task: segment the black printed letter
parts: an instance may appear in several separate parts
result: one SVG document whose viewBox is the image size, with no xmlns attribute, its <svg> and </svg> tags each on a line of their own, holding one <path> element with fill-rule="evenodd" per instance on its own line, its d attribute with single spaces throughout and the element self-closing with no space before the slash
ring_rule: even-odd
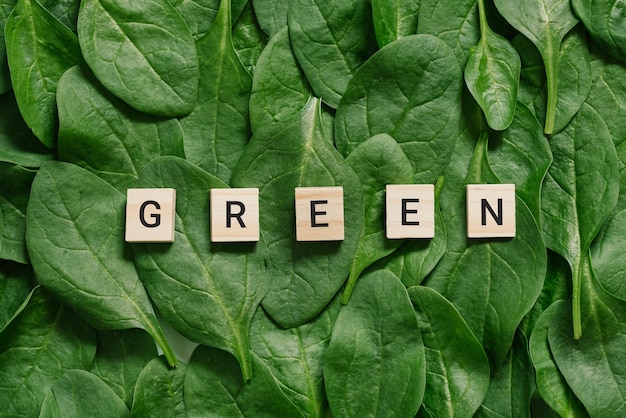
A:
<svg viewBox="0 0 626 418">
<path fill-rule="evenodd" d="M 139 216 L 140 214 L 140 220 L 143 226 L 150 228 L 158 227 L 160 224 L 161 215 L 157 213 L 155 214 L 150 214 L 149 216 L 154 219 L 154 223 L 148 223 L 145 218 L 145 214 L 146 206 L 153 205 L 157 209 L 161 209 L 161 208 L 158 202 L 151 200 L 142 203 L 140 207 Z"/>
<path fill-rule="evenodd" d="M 231 229 L 231 218 L 236 218 L 241 228 L 246 228 L 246 227 L 241 217 L 245 212 L 245 206 L 242 202 L 236 201 L 226 201 L 226 227 Z M 232 213 L 230 208 L 234 205 L 239 206 L 239 213 Z"/>
<path fill-rule="evenodd" d="M 493 218 L 499 226 L 503 226 L 502 211 L 503 213 L 502 207 L 503 203 L 501 197 L 497 200 L 498 210 L 497 215 L 493 210 L 493 208 L 489 204 L 486 199 L 481 199 L 481 222 L 484 227 L 486 224 L 486 211 L 488 210 Z"/>
<path fill-rule="evenodd" d="M 418 203 L 420 199 L 414 198 L 412 199 L 402 199 L 402 225 L 419 225 L 419 221 L 408 221 L 407 218 L 407 214 L 411 213 L 412 214 L 416 214 L 418 213 L 417 209 L 413 209 L 411 210 L 407 209 L 407 203 Z"/>
<path fill-rule="evenodd" d="M 328 204 L 328 200 L 312 200 L 310 203 L 311 226 L 312 227 L 327 227 L 330 225 L 327 223 L 317 223 L 315 217 L 316 219 L 316 215 L 326 215 L 326 211 L 316 211 L 315 205 L 320 204 Z"/>
</svg>

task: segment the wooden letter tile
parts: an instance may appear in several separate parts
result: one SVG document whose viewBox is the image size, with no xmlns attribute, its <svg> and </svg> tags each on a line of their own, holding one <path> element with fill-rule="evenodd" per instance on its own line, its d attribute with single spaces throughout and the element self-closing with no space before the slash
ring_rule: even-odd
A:
<svg viewBox="0 0 626 418">
<path fill-rule="evenodd" d="M 297 241 L 339 241 L 344 239 L 344 222 L 343 187 L 297 187 L 295 191 L 296 237 Z"/>
<path fill-rule="evenodd" d="M 435 224 L 434 185 L 430 184 L 392 185 L 386 185 L 386 235 L 388 239 L 421 238 L 433 238 L 435 233 Z"/>
<path fill-rule="evenodd" d="M 258 241 L 260 232 L 259 221 L 259 190 L 256 188 L 237 188 L 233 189 L 210 189 L 211 239 L 212 242 L 247 242 Z"/>
<path fill-rule="evenodd" d="M 152 189 L 127 189 L 127 195 L 125 240 L 129 242 L 174 242 L 175 210 L 176 190 L 171 188 L 154 188 Z"/>
<path fill-rule="evenodd" d="M 467 236 L 470 238 L 508 238 L 515 237 L 516 232 L 515 203 L 515 184 L 469 184 L 467 187 L 466 205 L 467 203 Z"/>
</svg>

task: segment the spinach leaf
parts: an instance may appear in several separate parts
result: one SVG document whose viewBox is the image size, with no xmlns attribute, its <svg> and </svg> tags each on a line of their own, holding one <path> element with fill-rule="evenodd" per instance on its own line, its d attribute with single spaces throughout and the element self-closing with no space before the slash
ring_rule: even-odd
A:
<svg viewBox="0 0 626 418">
<path fill-rule="evenodd" d="M 374 24 L 374 29 L 378 45 L 381 47 L 402 37 L 415 34 L 417 33 L 418 14 L 420 6 L 420 0 L 372 0 L 372 16 Z"/>
<path fill-rule="evenodd" d="M 16 314 L 18 314 L 30 297 L 29 295 L 35 282 L 34 275 L 30 266 L 2 260 L 0 263 L 0 333 L 14 318 Z"/>
<path fill-rule="evenodd" d="M 425 385 L 425 367 L 424 348 L 416 317 L 406 290 L 400 281 L 387 270 L 378 270 L 363 276 L 356 285 L 350 301 L 340 312 L 334 327 L 324 362 L 324 377 L 327 396 L 334 416 L 350 417 L 375 416 L 414 416 L 422 401 Z"/>
<path fill-rule="evenodd" d="M 183 382 L 186 369 L 186 365 L 182 363 L 175 369 L 169 368 L 164 358 L 159 357 L 151 360 L 144 368 L 138 376 L 134 391 L 133 402 L 130 417 L 165 416 L 173 418 L 178 417 L 183 418 L 187 417 L 184 406 L 183 395 Z"/>
<path fill-rule="evenodd" d="M 489 417 L 505 417 L 530 416 L 530 401 L 535 388 L 534 375 L 527 347 L 528 343 L 525 336 L 517 331 L 510 351 L 501 367 L 493 372 L 487 393 L 483 402 L 474 416 L 478 418 Z"/>
<path fill-rule="evenodd" d="M 131 0 L 118 1 L 108 0 L 85 0 L 81 4 L 78 20 L 78 31 L 80 46 L 85 60 L 100 82 L 115 95 L 139 111 L 159 116 L 174 117 L 190 113 L 195 106 L 198 92 L 198 56 L 193 37 L 184 21 L 167 0 L 152 0 L 139 3 Z"/>
<path fill-rule="evenodd" d="M 84 370 L 69 370 L 58 379 L 46 394 L 39 416 L 41 418 L 57 418 L 70 416 L 111 417 L 128 417 L 129 410 L 121 399 L 101 380 L 96 376 Z"/>
<path fill-rule="evenodd" d="M 230 0 L 221 1 L 219 14 L 209 32 L 196 43 L 201 58 L 200 65 L 200 85 L 197 105 L 191 114 L 180 120 L 183 128 L 185 153 L 189 161 L 197 165 L 228 184 L 234 168 L 248 140 L 250 128 L 248 105 L 251 87 L 251 79 L 233 49 L 230 18 Z"/>
<path fill-rule="evenodd" d="M 77 32 L 77 22 L 79 9 L 81 1 L 79 0 L 41 0 L 39 3 L 66 26 L 75 33 Z"/>
<path fill-rule="evenodd" d="M 287 26 L 287 20 L 289 5 L 289 0 L 250 0 L 254 9 L 255 14 L 263 31 L 268 34 L 271 39 L 283 28 Z"/>
<path fill-rule="evenodd" d="M 8 92 L 0 96 L 0 161 L 4 161 L 28 167 L 40 167 L 44 162 L 53 158 L 51 150 L 45 147 L 34 135 L 24 121 L 19 111 L 14 94 L 12 92 Z"/>
<path fill-rule="evenodd" d="M 226 352 L 205 346 L 199 346 L 194 352 L 188 365 L 184 381 L 184 403 L 188 418 L 201 417 L 256 417 L 263 418 L 286 417 L 300 417 L 299 411 L 284 396 L 277 384 L 264 365 L 256 356 L 252 356 L 252 363 L 254 379 L 248 382 L 241 379 L 238 365 L 234 358 Z"/>
<path fill-rule="evenodd" d="M 336 114 L 335 127 L 335 139 L 337 147 L 344 156 L 348 155 L 358 144 L 379 133 L 386 133 L 395 139 L 414 166 L 418 183 L 434 183 L 447 163 L 453 148 L 461 112 L 460 95 L 462 85 L 461 72 L 452 51 L 439 39 L 428 35 L 415 35 L 405 37 L 382 48 L 365 63 L 350 81 Z"/>
<path fill-rule="evenodd" d="M 0 96 L 12 88 L 6 53 L 6 47 L 4 30 L 7 19 L 18 0 L 0 0 Z"/>
<path fill-rule="evenodd" d="M 130 408 L 132 404 L 134 387 L 140 373 L 146 364 L 157 355 L 157 351 L 153 339 L 146 333 L 138 329 L 130 329 L 121 331 L 98 331 L 98 344 L 91 372 L 98 377 L 111 388 L 116 395 Z"/>
<path fill-rule="evenodd" d="M 251 328 L 251 346 L 255 354 L 261 358 L 285 395 L 305 417 L 324 417 L 327 401 L 324 389 L 323 374 L 324 359 L 333 327 L 342 305 L 336 297 L 315 319 L 298 327 L 285 329 L 273 322 L 263 309 L 258 309 L 254 316 Z"/>
<path fill-rule="evenodd" d="M 613 296 L 626 301 L 626 289 L 624 286 L 624 262 L 623 258 L 624 250 L 624 245 L 626 209 L 623 209 L 611 216 L 591 245 L 591 256 L 597 279 L 601 286 L 609 293 Z"/>
<path fill-rule="evenodd" d="M 376 49 L 370 3 L 366 0 L 345 0 L 341 2 L 325 2 L 314 0 L 291 0 L 289 4 L 288 19 L 289 33 L 295 55 L 316 95 L 333 108 L 337 108 L 350 80 L 358 69 Z"/>
<path fill-rule="evenodd" d="M 460 0 L 456 1 L 436 0 L 421 0 L 418 19 L 417 33 L 436 36 L 449 46 L 453 50 L 462 68 L 465 65 L 470 49 L 478 43 L 480 36 L 479 23 L 476 0 Z"/>
<path fill-rule="evenodd" d="M 233 46 L 240 60 L 249 74 L 253 75 L 259 58 L 267 43 L 267 37 L 260 28 L 250 2 L 248 2 L 234 25 L 233 29 L 232 38 Z"/>
<path fill-rule="evenodd" d="M 455 306 L 483 346 L 492 364 L 497 367 L 502 364 L 511 346 L 516 329 L 522 319 L 532 307 L 541 291 L 546 271 L 546 253 L 539 229 L 530 211 L 519 197 L 516 202 L 516 237 L 509 240 L 486 240 L 468 239 L 465 235 L 465 195 L 462 185 L 467 183 L 498 182 L 486 159 L 487 146 L 487 135 L 483 134 L 479 140 L 466 179 L 461 181 L 452 174 L 445 185 L 456 184 L 454 189 L 444 187 L 442 202 L 446 201 L 445 211 L 448 215 L 448 250 L 425 283 L 439 292 Z M 462 160 L 455 160 L 450 170 L 456 170 L 466 165 Z M 456 152 L 466 153 L 465 138 Z"/>
<path fill-rule="evenodd" d="M 572 294 L 574 337 L 579 339 L 582 335 L 580 305 L 582 262 L 584 254 L 588 251 L 592 241 L 616 205 L 619 184 L 616 152 L 607 128 L 598 114 L 589 106 L 585 104 L 566 129 L 551 139 L 550 144 L 554 158 L 543 185 L 542 194 L 542 226 L 546 246 L 566 258 L 572 271 L 573 290 Z"/>
<path fill-rule="evenodd" d="M 79 165 L 90 170 L 125 194 L 127 189 L 135 186 L 139 173 L 146 163 L 158 156 L 169 154 L 183 156 L 183 137 L 180 125 L 176 119 L 163 119 L 137 112 L 103 88 L 87 68 L 77 66 L 68 70 L 59 80 L 57 97 L 60 122 L 58 152 L 61 160 Z M 108 153 L 112 149 L 120 150 L 114 153 Z"/>
<path fill-rule="evenodd" d="M 165 319 L 178 331 L 192 341 L 216 347 L 230 352 L 239 360 L 244 377 L 247 381 L 251 376 L 249 332 L 250 323 L 254 312 L 267 291 L 269 279 L 264 243 L 210 243 L 208 189 L 228 187 L 223 182 L 188 162 L 176 157 L 160 157 L 148 164 L 141 173 L 138 186 L 148 188 L 175 188 L 177 193 L 175 242 L 169 245 L 155 244 L 133 244 L 138 272 L 152 299 Z M 180 260 L 185 260 L 183 268 Z"/>
<path fill-rule="evenodd" d="M 586 0 L 572 0 L 571 4 L 577 16 L 583 23 L 594 40 L 600 44 L 603 49 L 622 61 L 626 61 L 626 32 L 624 29 L 626 26 L 626 16 L 624 13 L 624 2 L 618 1 L 598 0 L 594 1 Z"/>
<path fill-rule="evenodd" d="M 626 365 L 622 360 L 621 354 L 626 340 L 626 303 L 608 294 L 598 285 L 587 252 L 581 263 L 581 295 L 580 300 L 582 324 L 585 330 L 583 337 L 577 338 L 572 331 L 572 307 L 562 303 L 558 308 L 548 330 L 548 342 L 557 365 L 570 387 L 588 411 L 590 416 L 621 416 L 626 409 Z"/>
<path fill-rule="evenodd" d="M 424 286 L 414 286 L 407 290 L 415 309 L 425 348 L 426 370 L 426 387 L 422 406 L 432 416 L 464 417 L 474 415 L 485 396 L 489 385 L 489 362 L 481 345 L 453 305 L 434 290 Z"/>
<path fill-rule="evenodd" d="M 502 0 L 494 0 L 495 5 L 504 18 L 532 42 L 538 49 L 544 62 L 547 80 L 547 95 L 546 116 L 544 130 L 545 134 L 553 134 L 558 96 L 559 52 L 564 37 L 576 24 L 579 20 L 575 16 L 568 0 L 536 0 L 519 3 Z"/>
<path fill-rule="evenodd" d="M 26 236 L 28 250 L 38 281 L 98 329 L 111 330 L 138 328 L 146 330 L 162 348 L 172 366 L 176 364 L 176 360 L 155 317 L 149 298 L 138 277 L 130 253 L 130 247 L 123 242 L 124 195 L 107 183 L 88 171 L 72 164 L 54 161 L 45 163 L 34 178 L 28 206 Z"/>
<path fill-rule="evenodd" d="M 252 131 L 256 133 L 262 127 L 294 116 L 302 110 L 312 96 L 311 89 L 294 56 L 289 38 L 288 28 L 284 28 L 273 36 L 260 56 L 255 74 L 253 79 L 252 90 L 250 98 L 250 119 Z"/>
<path fill-rule="evenodd" d="M 8 61 L 14 93 L 21 113 L 27 125 L 45 146 L 52 149 L 56 147 L 58 123 L 56 112 L 56 85 L 62 74 L 69 68 L 82 61 L 77 38 L 74 34 L 47 11 L 35 0 L 19 0 L 6 22 L 5 35 Z"/>
<path fill-rule="evenodd" d="M 47 391 L 68 369 L 86 369 L 90 367 L 95 354 L 95 332 L 76 314 L 54 300 L 50 294 L 39 286 L 33 293 L 28 304 L 18 315 L 0 334 L 0 373 L 3 377 L 0 383 L 0 402 L 3 406 L 3 412 L 17 416 L 37 416 Z"/>
<path fill-rule="evenodd" d="M 555 411 L 561 416 L 576 417 L 583 417 L 587 416 L 585 409 L 569 387 L 563 376 L 557 367 L 548 342 L 548 332 L 550 324 L 554 319 L 556 314 L 562 309 L 566 302 L 563 300 L 559 300 L 549 306 L 541 315 L 534 326 L 529 342 L 529 348 L 532 361 L 535 370 L 537 389 L 544 401 Z"/>
<path fill-rule="evenodd" d="M 172 5 L 181 16 L 189 28 L 195 40 L 202 38 L 207 33 L 214 22 L 218 12 L 220 3 L 220 0 L 169 0 Z"/>
<path fill-rule="evenodd" d="M 393 138 L 385 134 L 379 134 L 363 142 L 346 158 L 346 162 L 355 170 L 361 180 L 364 212 L 362 228 L 358 246 L 343 295 L 342 302 L 347 303 L 358 278 L 365 268 L 380 259 L 390 254 L 400 246 L 404 240 L 395 239 L 391 240 L 386 238 L 385 229 L 381 227 L 385 221 L 385 185 L 390 184 L 414 184 L 413 168 L 410 161 L 403 152 L 401 148 Z"/>
<path fill-rule="evenodd" d="M 520 57 L 515 49 L 507 39 L 492 31 L 488 24 L 483 0 L 478 0 L 481 34 L 480 42 L 471 50 L 465 68 L 464 75 L 465 81 L 470 91 L 484 112 L 488 124 L 492 129 L 500 131 L 506 129 L 513 121 L 517 99 L 517 93 L 521 67 Z"/>
<path fill-rule="evenodd" d="M 233 176 L 232 185 L 236 187 L 259 187 L 261 233 L 268 245 L 273 277 L 270 289 L 263 301 L 263 306 L 274 320 L 284 327 L 292 327 L 300 325 L 314 318 L 333 297 L 347 277 L 357 248 L 363 221 L 363 205 L 359 178 L 322 134 L 320 99 L 312 99 L 302 111 L 294 117 L 271 125 L 255 133 L 240 160 Z M 332 242 L 308 242 L 296 241 L 294 226 L 294 188 L 300 186 L 342 186 L 344 198 L 344 219 L 350 220 L 344 224 L 345 240 Z"/>
<path fill-rule="evenodd" d="M 26 226 L 26 213 L 30 192 L 32 182 L 35 176 L 36 172 L 17 165 L 0 162 L 0 178 L 12 180 L 0 182 L 0 212 L 2 212 L 3 226 L 0 230 L 0 259 L 15 261 L 21 263 L 28 263 L 29 259 L 26 247 L 26 240 L 25 236 Z"/>
</svg>

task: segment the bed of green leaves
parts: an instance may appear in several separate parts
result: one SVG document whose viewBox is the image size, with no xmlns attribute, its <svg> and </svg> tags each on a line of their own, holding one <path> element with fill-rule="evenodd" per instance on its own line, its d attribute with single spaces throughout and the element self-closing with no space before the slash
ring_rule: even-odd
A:
<svg viewBox="0 0 626 418">
<path fill-rule="evenodd" d="M 626 65 L 626 5 L 623 0 L 338 0 L 0 0 L 0 243 L 0 415 L 14 417 L 368 417 L 547 417 L 626 416 Z M 436 237 L 430 240 L 387 240 L 384 234 L 384 188 L 391 183 L 436 183 Z M 126 188 L 171 187 L 178 190 L 174 244 L 126 244 L 123 237 Z M 256 187 L 260 189 L 261 239 L 258 243 L 211 244 L 208 215 L 209 188 Z M 516 183 L 517 235 L 512 239 L 466 239 L 465 188 L 466 183 Z M 294 230 L 294 188 L 298 186 L 344 186 L 346 236 L 342 242 L 296 242 Z"/>
</svg>

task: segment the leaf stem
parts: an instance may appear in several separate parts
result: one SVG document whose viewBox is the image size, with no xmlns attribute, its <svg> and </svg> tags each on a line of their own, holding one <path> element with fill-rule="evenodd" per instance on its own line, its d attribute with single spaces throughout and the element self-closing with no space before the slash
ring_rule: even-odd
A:
<svg viewBox="0 0 626 418">
<path fill-rule="evenodd" d="M 478 0 L 479 19 L 480 23 L 481 38 L 483 39 L 487 38 L 488 34 L 489 27 L 487 21 L 484 3 L 484 0 Z"/>
<path fill-rule="evenodd" d="M 546 117 L 544 131 L 545 134 L 549 135 L 553 134 L 555 121 L 558 96 L 558 55 L 554 55 L 545 60 L 545 64 L 547 80 L 547 98 Z"/>
<path fill-rule="evenodd" d="M 167 339 L 159 326 L 154 327 L 151 323 L 148 331 L 152 336 L 161 349 L 170 367 L 176 367 L 178 363 L 178 360 L 174 352 Z"/>
<path fill-rule="evenodd" d="M 582 324 L 581 305 L 582 269 L 583 258 L 581 258 L 576 264 L 572 272 L 572 310 L 573 332 L 574 339 L 578 339 L 582 337 Z"/>
</svg>

